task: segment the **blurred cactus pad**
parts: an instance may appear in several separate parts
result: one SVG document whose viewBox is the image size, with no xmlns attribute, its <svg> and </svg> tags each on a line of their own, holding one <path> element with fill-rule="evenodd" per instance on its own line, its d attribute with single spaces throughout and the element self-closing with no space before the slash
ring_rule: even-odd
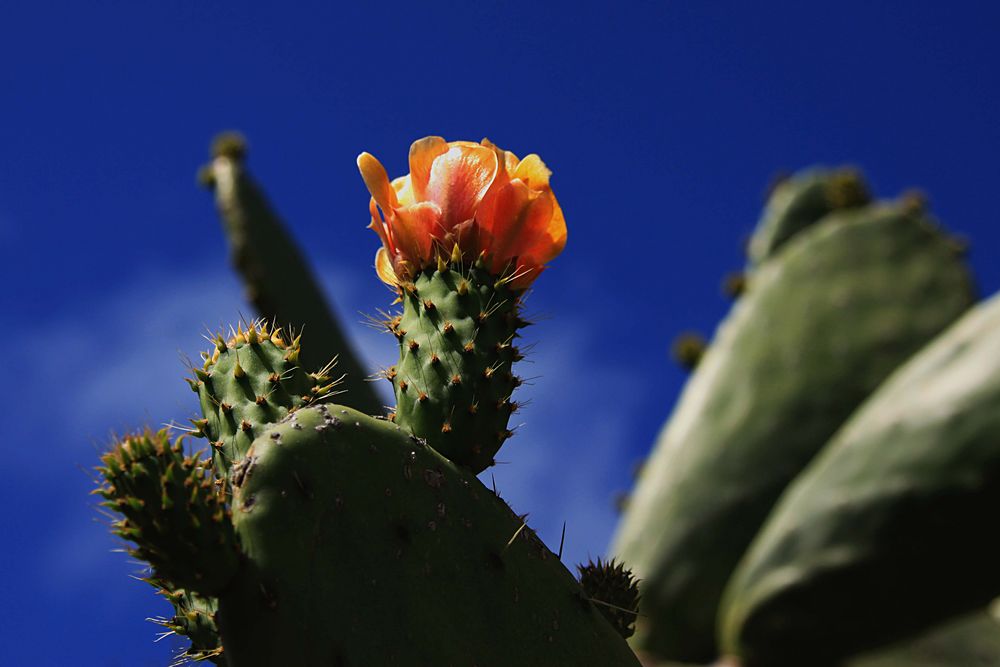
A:
<svg viewBox="0 0 1000 667">
<path fill-rule="evenodd" d="M 733 308 L 710 340 L 689 332 L 675 338 L 670 354 L 691 376 L 639 475 L 607 558 L 568 567 L 479 475 L 493 465 L 517 409 L 520 312 L 525 289 L 566 244 L 565 222 L 548 182 L 550 171 L 536 154 L 521 160 L 491 144 L 426 138 L 412 144 L 410 176 L 390 182 L 379 161 L 365 152 L 357 161 L 371 194 L 371 221 L 383 244 L 376 258 L 377 275 L 395 291 L 395 304 L 372 304 L 376 322 L 394 337 L 400 361 L 380 371 L 365 368 L 288 228 L 248 171 L 246 142 L 232 132 L 217 139 L 199 180 L 212 190 L 234 263 L 257 315 L 208 336 L 209 346 L 187 376 L 199 413 L 177 431 L 144 429 L 118 438 L 102 457 L 96 494 L 114 517 L 112 529 L 146 567 L 139 573 L 174 609 L 152 620 L 183 642 L 172 663 L 207 662 L 231 667 L 304 666 L 496 667 L 726 665 L 737 667 L 1000 667 L 1000 630 L 988 606 L 1000 592 L 1000 542 L 992 523 L 1000 504 L 1000 301 L 977 302 L 962 243 L 941 228 L 918 195 L 879 202 L 856 168 L 811 169 L 775 185 L 748 246 L 747 265 L 722 281 Z M 469 217 L 448 210 L 447 187 L 465 187 L 471 167 L 492 172 Z M 395 405 L 383 407 L 370 381 L 391 382 Z"/>
</svg>

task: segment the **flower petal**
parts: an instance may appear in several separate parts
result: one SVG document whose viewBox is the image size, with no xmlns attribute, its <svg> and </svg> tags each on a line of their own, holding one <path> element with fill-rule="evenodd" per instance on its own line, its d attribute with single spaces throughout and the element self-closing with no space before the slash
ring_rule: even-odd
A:
<svg viewBox="0 0 1000 667">
<path fill-rule="evenodd" d="M 545 189 L 549 187 L 549 180 L 551 172 L 537 154 L 530 154 L 520 161 L 512 171 L 511 178 L 518 178 L 525 182 L 531 189 L 536 190 Z"/>
<path fill-rule="evenodd" d="M 525 262 L 543 265 L 549 262 L 561 253 L 566 245 L 567 237 L 567 229 L 565 219 L 560 205 L 551 191 L 545 191 L 543 196 L 551 200 L 552 214 L 548 223 L 538 228 L 527 232 L 518 251 L 518 256 Z"/>
<path fill-rule="evenodd" d="M 441 209 L 432 202 L 421 202 L 410 206 L 395 209 L 393 217 L 388 221 L 396 247 L 401 255 L 412 264 L 418 266 L 430 258 L 435 233 L 440 227 Z"/>
<path fill-rule="evenodd" d="M 431 166 L 430 176 L 426 191 L 427 200 L 435 202 L 443 213 L 442 224 L 446 233 L 454 226 L 473 218 L 481 201 L 496 177 L 499 167 L 496 152 L 491 148 L 479 145 L 459 145 L 451 144 L 449 150 L 436 158 Z"/>
<path fill-rule="evenodd" d="M 522 180 L 514 179 L 498 193 L 495 210 L 495 219 L 492 231 L 492 242 L 490 250 L 494 257 L 494 268 L 502 270 L 510 259 L 531 253 L 538 254 L 546 245 L 548 226 L 553 217 L 554 210 L 553 206 L 554 198 L 547 192 L 532 192 Z"/>
<path fill-rule="evenodd" d="M 448 143 L 441 137 L 435 136 L 430 136 L 416 141 L 411 145 L 409 155 L 410 179 L 414 196 L 414 202 L 426 200 L 425 192 L 430 178 L 432 164 L 437 157 L 446 153 L 449 149 Z"/>
<path fill-rule="evenodd" d="M 364 151 L 357 157 L 357 164 L 366 185 L 373 198 L 385 215 L 389 217 L 389 210 L 398 205 L 398 202 L 395 191 L 390 184 L 387 172 L 381 163 L 374 156 Z"/>
<path fill-rule="evenodd" d="M 388 253 L 384 247 L 380 247 L 376 252 L 375 261 L 375 267 L 378 277 L 386 284 L 394 287 L 398 284 L 398 280 Z"/>
</svg>

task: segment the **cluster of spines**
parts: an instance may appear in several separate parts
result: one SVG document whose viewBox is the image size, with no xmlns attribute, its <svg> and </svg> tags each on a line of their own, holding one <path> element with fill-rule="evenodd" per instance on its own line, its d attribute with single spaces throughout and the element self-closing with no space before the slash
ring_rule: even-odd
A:
<svg viewBox="0 0 1000 667">
<path fill-rule="evenodd" d="M 613 560 L 602 561 L 599 557 L 596 562 L 591 561 L 584 565 L 578 565 L 581 588 L 590 601 L 595 604 L 600 612 L 626 640 L 634 634 L 639 602 L 638 581 L 624 565 Z"/>
<path fill-rule="evenodd" d="M 130 554 L 149 563 L 157 574 L 177 586 L 211 592 L 222 587 L 237 567 L 238 551 L 229 511 L 220 487 L 214 481 L 208 461 L 195 455 L 184 455 L 183 436 L 170 443 L 167 428 L 156 432 L 148 431 L 124 437 L 102 457 L 103 466 L 97 468 L 104 481 L 94 492 L 104 498 L 102 505 L 123 515 L 113 525 L 113 533 L 135 544 Z"/>
</svg>

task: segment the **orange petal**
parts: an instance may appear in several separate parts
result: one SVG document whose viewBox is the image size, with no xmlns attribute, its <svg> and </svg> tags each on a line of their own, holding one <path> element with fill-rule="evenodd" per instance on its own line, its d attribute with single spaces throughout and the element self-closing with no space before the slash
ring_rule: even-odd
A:
<svg viewBox="0 0 1000 667">
<path fill-rule="evenodd" d="M 364 151 L 357 157 L 357 164 L 366 185 L 374 200 L 388 218 L 390 209 L 395 207 L 398 203 L 395 191 L 390 184 L 387 172 L 381 163 L 374 156 Z"/>
<path fill-rule="evenodd" d="M 537 154 L 530 154 L 520 161 L 512 171 L 511 178 L 518 178 L 525 182 L 530 188 L 536 190 L 548 188 L 551 172 Z"/>
<path fill-rule="evenodd" d="M 491 185 L 482 198 L 475 214 L 475 219 L 478 227 L 488 232 L 482 237 L 484 241 L 489 238 L 489 234 L 496 219 L 496 203 L 498 194 L 510 183 L 509 169 L 512 164 L 516 167 L 516 157 L 514 163 L 508 159 L 512 154 L 501 150 L 491 143 L 487 144 L 497 152 L 498 168 L 497 173 Z M 482 250 L 489 250 L 488 244 L 478 248 Z M 463 248 L 467 251 L 472 248 Z M 485 138 L 484 143 L 489 142 Z"/>
<path fill-rule="evenodd" d="M 553 204 L 554 198 L 545 193 L 532 192 L 525 183 L 519 180 L 514 180 L 498 194 L 492 231 L 493 238 L 490 250 L 494 256 L 494 266 L 501 269 L 510 259 L 524 254 L 544 239 L 554 211 Z"/>
<path fill-rule="evenodd" d="M 375 258 L 375 267 L 378 278 L 388 285 L 395 286 L 399 283 L 388 253 L 384 247 L 380 247 L 377 251 Z"/>
<path fill-rule="evenodd" d="M 526 237 L 517 255 L 525 262 L 543 265 L 549 262 L 561 253 L 566 245 L 567 237 L 567 229 L 565 219 L 561 208 L 551 191 L 546 191 L 543 196 L 551 199 L 552 209 L 552 215 L 548 223 L 541 228 L 536 230 L 534 238 Z"/>
<path fill-rule="evenodd" d="M 431 166 L 430 176 L 426 189 L 426 199 L 437 203 L 443 214 L 442 224 L 446 232 L 452 227 L 473 218 L 480 203 L 496 177 L 499 167 L 496 152 L 491 148 L 479 145 L 462 145 L 451 145 L 448 151 L 435 159 Z"/>
<path fill-rule="evenodd" d="M 415 201 L 422 201 L 426 199 L 425 194 L 430 177 L 432 164 L 436 158 L 449 150 L 448 144 L 442 137 L 430 136 L 416 141 L 411 145 L 409 156 L 410 177 Z"/>
<path fill-rule="evenodd" d="M 504 156 L 505 160 L 506 168 L 509 173 L 513 173 L 520 161 L 518 157 L 513 153 L 509 151 L 504 151 Z"/>
<path fill-rule="evenodd" d="M 390 230 L 398 252 L 413 265 L 419 266 L 430 258 L 434 233 L 440 228 L 441 211 L 437 205 L 431 202 L 421 202 L 413 205 L 396 209 L 393 216 L 389 221 Z"/>
</svg>

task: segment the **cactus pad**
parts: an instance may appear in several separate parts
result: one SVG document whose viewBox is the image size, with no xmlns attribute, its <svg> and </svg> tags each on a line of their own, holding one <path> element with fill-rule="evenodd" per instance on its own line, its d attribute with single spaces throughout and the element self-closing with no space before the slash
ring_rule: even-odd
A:
<svg viewBox="0 0 1000 667">
<path fill-rule="evenodd" d="M 958 613 L 982 608 L 1000 592 L 1000 538 L 996 537 L 995 522 L 1000 503 L 1000 295 L 974 309 L 902 367 L 863 406 L 786 492 L 731 580 L 722 613 L 725 648 L 744 657 L 747 665 L 800 665 L 819 656 L 833 659 L 910 634 Z"/>
<path fill-rule="evenodd" d="M 400 362 L 386 373 L 393 384 L 397 402 L 395 421 L 409 429 L 449 459 L 477 473 L 493 464 L 494 455 L 509 436 L 508 421 L 516 406 L 510 396 L 521 381 L 512 374 L 512 363 L 521 356 L 513 343 L 522 322 L 518 315 L 519 295 L 478 265 L 464 271 L 443 266 L 421 272 L 413 282 L 401 286 L 402 315 L 389 321 L 389 329 L 399 340 Z"/>
<path fill-rule="evenodd" d="M 176 587 L 192 587 L 209 594 L 216 592 L 229 582 L 237 568 L 238 552 L 228 510 L 211 476 L 207 461 L 184 455 L 182 441 L 170 442 L 166 430 L 155 432 L 148 431 L 125 437 L 102 457 L 103 466 L 98 469 L 105 483 L 94 492 L 105 499 L 103 505 L 122 514 L 124 518 L 114 524 L 115 534 L 134 543 L 130 554 L 151 564 L 156 574 Z"/>
<path fill-rule="evenodd" d="M 647 651 L 680 661 L 714 660 L 717 605 L 726 581 L 780 493 L 871 391 L 877 387 L 891 371 L 959 316 L 973 301 L 970 277 L 946 238 L 928 217 L 892 206 L 873 206 L 836 212 L 801 232 L 754 273 L 752 288 L 734 306 L 685 389 L 646 466 L 617 535 L 612 553 L 626 561 L 643 582 L 643 610 L 633 642 Z"/>
<path fill-rule="evenodd" d="M 198 434 L 208 438 L 214 448 L 216 469 L 222 474 L 227 473 L 231 465 L 242 458 L 255 437 L 263 432 L 266 426 L 283 418 L 289 411 L 327 398 L 333 394 L 337 382 L 328 374 L 333 364 L 315 373 L 306 373 L 300 366 L 300 345 L 297 337 L 292 341 L 290 332 L 270 327 L 264 321 L 253 321 L 243 330 L 242 325 L 227 339 L 218 333 L 213 340 L 215 347 L 203 355 L 205 362 L 190 382 L 199 395 L 203 418 L 193 421 Z"/>
<path fill-rule="evenodd" d="M 246 555 L 245 568 L 238 581 L 220 596 L 219 621 L 228 659 L 232 665 L 476 665 L 480 667 L 541 666 L 580 664 L 638 665 L 629 648 L 584 594 L 571 574 L 511 509 L 472 475 L 460 469 L 396 425 L 370 418 L 354 410 L 331 405 L 300 409 L 253 443 L 243 474 L 233 476 L 233 519 Z"/>
</svg>

